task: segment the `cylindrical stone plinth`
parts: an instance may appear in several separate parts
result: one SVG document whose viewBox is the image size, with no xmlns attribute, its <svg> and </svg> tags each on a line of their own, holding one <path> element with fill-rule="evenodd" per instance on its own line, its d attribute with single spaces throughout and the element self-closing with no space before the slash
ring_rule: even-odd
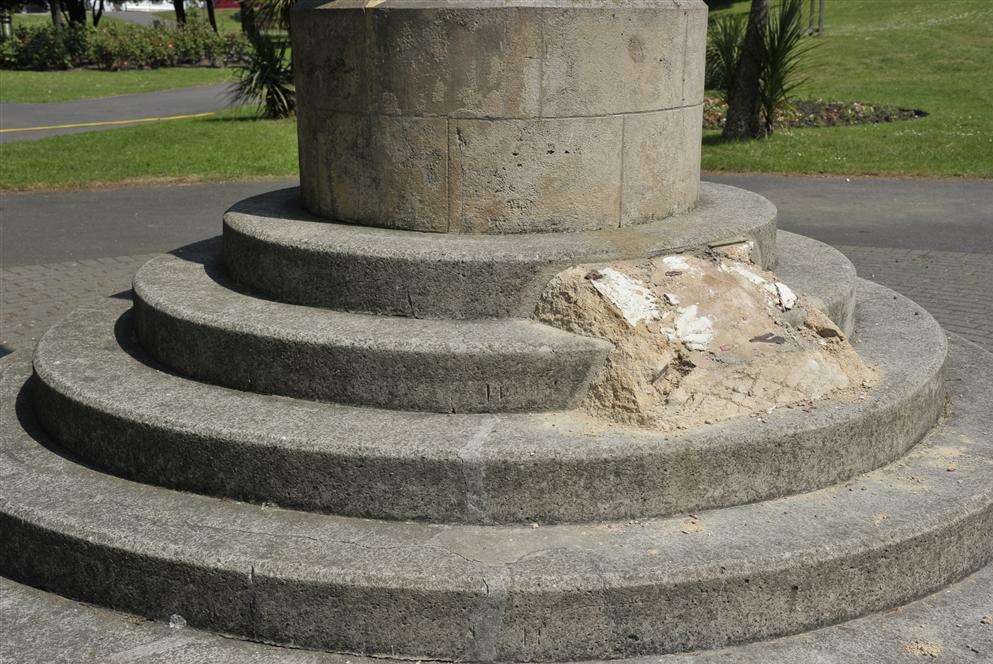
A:
<svg viewBox="0 0 993 664">
<path fill-rule="evenodd" d="M 698 193 L 707 10 L 703 0 L 619 0 L 612 2 L 549 0 L 392 0 L 365 2 L 349 0 L 321 4 L 304 0 L 293 13 L 292 29 L 298 103 L 301 188 L 306 206 L 317 215 L 350 223 L 424 231 L 467 233 L 516 233 L 614 228 L 655 221 L 693 207 Z"/>
</svg>

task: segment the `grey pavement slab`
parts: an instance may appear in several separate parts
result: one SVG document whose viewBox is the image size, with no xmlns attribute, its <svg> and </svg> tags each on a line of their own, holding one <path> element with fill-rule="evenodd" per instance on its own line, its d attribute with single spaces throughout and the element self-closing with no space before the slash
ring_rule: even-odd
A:
<svg viewBox="0 0 993 664">
<path fill-rule="evenodd" d="M 933 250 L 993 254 L 993 180 L 940 180 L 851 177 L 799 177 L 749 174 L 743 175 L 710 173 L 704 175 L 704 179 L 746 188 L 768 197 L 780 210 L 780 228 L 810 236 L 832 245 L 883 247 L 916 250 Z"/>
<path fill-rule="evenodd" d="M 0 215 L 3 225 L 2 254 L 3 268 L 169 251 L 179 246 L 218 235 L 221 231 L 223 214 L 228 207 L 244 198 L 295 184 L 295 180 L 283 179 L 189 185 L 151 186 L 123 186 L 119 188 L 99 190 L 36 193 L 3 193 L 0 197 Z"/>
<path fill-rule="evenodd" d="M 216 112 L 230 105 L 229 84 L 215 84 L 206 86 L 199 86 L 56 103 L 1 103 L 0 108 L 0 143 L 34 140 L 51 136 L 119 128 L 126 125 L 119 122 L 142 120 Z M 20 130 L 34 127 L 39 129 L 27 131 L 7 131 L 14 129 Z"/>
</svg>

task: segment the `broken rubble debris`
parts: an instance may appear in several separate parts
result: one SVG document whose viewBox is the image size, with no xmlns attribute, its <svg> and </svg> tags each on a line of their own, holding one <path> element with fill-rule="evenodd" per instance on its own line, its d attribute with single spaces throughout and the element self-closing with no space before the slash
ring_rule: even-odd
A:
<svg viewBox="0 0 993 664">
<path fill-rule="evenodd" d="M 768 272 L 736 257 L 748 253 L 735 245 L 698 254 L 687 253 L 593 266 L 576 266 L 559 273 L 549 282 L 535 309 L 535 319 L 568 331 L 611 341 L 616 349 L 592 383 L 583 407 L 592 416 L 623 424 L 668 430 L 718 423 L 733 417 L 766 413 L 779 406 L 810 407 L 810 402 L 827 397 L 854 399 L 878 381 L 874 371 L 865 365 L 832 321 Z"/>
</svg>

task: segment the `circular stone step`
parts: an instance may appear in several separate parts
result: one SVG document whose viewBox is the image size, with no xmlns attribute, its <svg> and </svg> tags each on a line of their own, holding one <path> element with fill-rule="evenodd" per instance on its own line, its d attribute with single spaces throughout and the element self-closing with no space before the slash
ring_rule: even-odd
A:
<svg viewBox="0 0 993 664">
<path fill-rule="evenodd" d="M 716 244 L 750 240 L 755 244 L 754 257 L 763 267 L 772 267 L 776 260 L 776 208 L 760 195 L 723 185 L 702 182 L 700 200 L 695 209 L 656 223 L 634 227 L 593 232 L 513 235 L 470 235 L 423 233 L 338 224 L 311 215 L 302 208 L 297 188 L 274 191 L 239 202 L 224 215 L 224 268 L 237 282 L 286 302 L 360 312 L 427 318 L 473 319 L 477 318 L 530 317 L 539 294 L 554 273 L 572 265 L 658 255 Z"/>
<path fill-rule="evenodd" d="M 84 650 L 99 662 L 140 661 L 144 664 L 175 664 L 180 661 L 201 664 L 382 664 L 382 660 L 264 644 L 190 629 L 178 631 L 163 622 L 151 621 L 81 603 L 0 578 L 0 600 L 5 617 L 5 649 L 21 664 L 49 664 Z M 983 620 L 993 606 L 993 565 L 988 565 L 976 573 L 933 594 L 891 611 L 875 614 L 808 633 L 717 650 L 641 658 L 613 661 L 618 664 L 795 664 L 806 661 L 821 664 L 852 664 L 852 653 L 858 652 L 862 662 L 877 664 L 908 664 L 908 647 L 940 648 L 942 658 L 952 661 L 976 661 L 977 656 L 993 652 L 993 632 Z"/>
<path fill-rule="evenodd" d="M 188 376 L 239 389 L 344 403 L 436 412 L 508 412 L 568 409 L 583 400 L 589 380 L 601 368 L 613 346 L 608 342 L 573 334 L 529 320 L 445 321 L 355 314 L 281 303 L 233 290 L 210 257 L 168 255 L 148 261 L 134 276 L 134 321 L 138 339 L 154 358 Z"/>
<path fill-rule="evenodd" d="M 798 293 L 805 295 L 813 306 L 823 312 L 847 335 L 851 336 L 855 327 L 855 317 L 857 278 L 855 267 L 845 255 L 828 245 L 808 237 L 779 230 L 777 234 L 777 263 L 774 270 L 779 279 Z"/>
<path fill-rule="evenodd" d="M 2 393 L 4 447 L 0 464 L 0 571 L 11 578 L 69 596 L 159 619 L 178 613 L 192 626 L 305 647 L 394 656 L 495 661 L 612 657 L 716 647 L 802 631 L 893 606 L 935 590 L 982 566 L 993 554 L 993 355 L 963 344 L 951 355 L 952 413 L 902 460 L 841 485 L 802 495 L 668 519 L 534 527 L 428 525 L 338 517 L 255 506 L 137 484 L 78 465 L 50 448 L 33 424 L 26 400 L 16 398 L 27 372 L 7 372 Z"/>
<path fill-rule="evenodd" d="M 880 368 L 885 381 L 857 403 L 818 402 L 811 410 L 780 409 L 760 419 L 746 418 L 667 435 L 606 425 L 575 412 L 516 415 L 447 415 L 359 408 L 241 392 L 181 378 L 162 371 L 130 340 L 127 304 L 113 299 L 102 308 L 80 310 L 41 339 L 35 358 L 37 411 L 46 428 L 69 449 L 97 466 L 130 478 L 199 492 L 354 516 L 478 523 L 575 521 L 645 517 L 749 502 L 822 487 L 889 462 L 902 454 L 932 427 L 943 407 L 942 370 L 946 354 L 945 335 L 934 320 L 916 304 L 880 286 L 862 281 L 859 292 L 860 332 L 854 343 L 863 357 Z"/>
</svg>

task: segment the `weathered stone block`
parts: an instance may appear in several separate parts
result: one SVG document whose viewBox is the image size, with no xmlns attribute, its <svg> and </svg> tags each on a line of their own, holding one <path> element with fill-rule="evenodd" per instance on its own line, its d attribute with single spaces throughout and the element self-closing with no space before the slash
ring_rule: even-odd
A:
<svg viewBox="0 0 993 664">
<path fill-rule="evenodd" d="M 683 105 L 689 105 L 702 104 L 705 86 L 705 67 L 708 23 L 706 13 L 696 12 L 689 12 L 687 18 L 683 70 Z"/>
<path fill-rule="evenodd" d="M 620 196 L 621 167 L 620 158 L 622 117 L 610 116 L 590 118 L 565 118 L 522 120 L 453 120 L 450 137 L 451 219 L 452 232 L 509 233 L 597 229 L 617 226 Z"/>
<path fill-rule="evenodd" d="M 369 57 L 375 74 L 369 81 L 375 110 L 389 114 L 443 115 L 453 117 L 514 117 L 538 115 L 540 110 L 540 27 L 535 13 L 516 8 L 484 10 L 394 10 L 370 13 Z"/>
<path fill-rule="evenodd" d="M 702 106 L 651 113 L 624 116 L 624 182 L 620 222 L 622 226 L 644 223 L 664 218 L 689 209 L 695 204 L 699 190 L 700 164 L 700 151 L 702 136 Z"/>
<path fill-rule="evenodd" d="M 683 46 L 689 12 L 673 10 L 661 11 L 639 9 L 597 12 L 586 9 L 547 12 L 544 16 L 545 53 L 542 80 L 542 115 L 547 116 L 565 116 L 641 112 L 675 107 L 683 104 Z"/>
<path fill-rule="evenodd" d="M 443 118 L 427 118 L 330 113 L 309 118 L 300 126 L 314 131 L 317 139 L 300 136 L 301 165 L 310 164 L 307 172 L 301 171 L 301 187 L 307 206 L 324 217 L 371 225 L 432 231 L 446 231 L 448 224 L 448 194 L 447 189 L 448 153 L 447 120 Z"/>
</svg>

